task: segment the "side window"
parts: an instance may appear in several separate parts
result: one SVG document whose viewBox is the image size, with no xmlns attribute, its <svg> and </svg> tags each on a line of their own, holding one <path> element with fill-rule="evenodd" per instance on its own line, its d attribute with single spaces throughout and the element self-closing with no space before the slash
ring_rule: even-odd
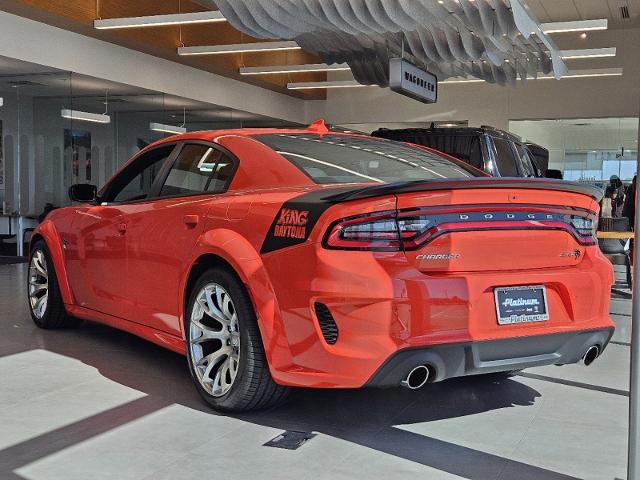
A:
<svg viewBox="0 0 640 480">
<path fill-rule="evenodd" d="M 529 177 L 534 177 L 539 176 L 537 171 L 534 165 L 528 150 L 523 145 L 515 144 L 524 174 Z"/>
<path fill-rule="evenodd" d="M 511 142 L 497 138 L 492 138 L 495 147 L 496 161 L 500 176 L 505 177 L 516 177 L 520 176 L 517 168 L 516 159 Z"/>
<path fill-rule="evenodd" d="M 470 148 L 469 163 L 473 166 L 481 170 L 485 169 L 481 146 L 480 141 L 480 136 L 473 136 L 471 142 Z"/>
<path fill-rule="evenodd" d="M 187 144 L 181 150 L 160 192 L 160 196 L 186 195 L 209 192 L 213 193 L 223 191 L 227 187 L 233 171 L 233 161 L 222 152 L 210 146 L 197 144 Z"/>
<path fill-rule="evenodd" d="M 106 202 L 124 202 L 142 200 L 147 199 L 151 191 L 152 186 L 164 163 L 171 154 L 176 145 L 167 146 L 156 148 L 144 154 L 138 158 L 126 169 L 117 176 L 109 187 L 105 200 Z"/>
</svg>

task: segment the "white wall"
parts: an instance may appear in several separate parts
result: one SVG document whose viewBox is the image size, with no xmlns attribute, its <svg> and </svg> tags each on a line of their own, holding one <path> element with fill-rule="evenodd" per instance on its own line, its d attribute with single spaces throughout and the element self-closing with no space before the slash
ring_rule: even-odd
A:
<svg viewBox="0 0 640 480">
<path fill-rule="evenodd" d="M 572 69 L 624 67 L 623 77 L 610 77 L 520 82 L 516 88 L 477 83 L 440 85 L 438 104 L 425 105 L 385 89 L 375 87 L 363 88 L 335 89 L 329 91 L 328 102 L 310 102 L 308 113 L 309 117 L 324 117 L 331 123 L 339 125 L 365 125 L 365 129 L 389 123 L 414 122 L 429 122 L 435 120 L 468 120 L 471 126 L 490 125 L 507 130 L 509 120 L 522 119 L 589 118 L 602 117 L 637 117 L 640 109 L 640 29 L 591 32 L 586 40 L 582 40 L 575 34 L 561 34 L 554 37 L 561 49 L 595 48 L 616 46 L 618 50 L 617 57 L 592 60 L 570 60 L 567 65 Z"/>
<path fill-rule="evenodd" d="M 0 31 L 2 38 L 0 45 L 0 55 L 54 68 L 78 73 L 207 103 L 294 122 L 305 122 L 305 105 L 303 100 L 156 57 L 113 44 L 0 11 Z"/>
</svg>

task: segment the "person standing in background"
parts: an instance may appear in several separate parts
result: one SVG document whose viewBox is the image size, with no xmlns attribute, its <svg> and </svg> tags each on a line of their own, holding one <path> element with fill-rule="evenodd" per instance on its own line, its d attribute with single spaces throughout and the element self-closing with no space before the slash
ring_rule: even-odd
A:
<svg viewBox="0 0 640 480">
<path fill-rule="evenodd" d="M 625 217 L 629 219 L 629 223 L 631 230 L 634 230 L 635 212 L 636 181 L 637 175 L 634 177 L 625 197 L 624 205 L 622 209 L 622 217 Z"/>
<path fill-rule="evenodd" d="M 622 209 L 624 204 L 625 196 L 624 190 L 624 186 L 622 182 L 617 175 L 613 175 L 610 179 L 610 187 L 613 191 L 612 200 L 613 198 L 612 205 L 612 217 L 620 217 L 622 214 Z"/>
<path fill-rule="evenodd" d="M 608 186 L 600 203 L 600 217 L 601 219 L 605 218 L 609 218 L 613 217 L 613 212 L 612 207 L 614 190 Z"/>
</svg>

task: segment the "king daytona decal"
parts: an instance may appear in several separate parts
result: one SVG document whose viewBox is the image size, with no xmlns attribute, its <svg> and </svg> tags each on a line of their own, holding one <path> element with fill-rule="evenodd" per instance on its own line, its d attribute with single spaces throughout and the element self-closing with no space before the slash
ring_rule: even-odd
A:
<svg viewBox="0 0 640 480">
<path fill-rule="evenodd" d="M 321 190 L 301 195 L 286 202 L 277 210 L 272 223 L 262 245 L 260 253 L 263 254 L 304 243 L 309 237 L 320 217 L 334 202 L 324 200 L 329 192 Z M 331 193 L 353 190 L 353 186 L 348 188 L 334 188 L 330 190 Z"/>
<path fill-rule="evenodd" d="M 298 210 L 286 208 L 282 208 L 280 212 L 277 224 L 276 224 L 273 232 L 273 236 L 282 238 L 307 239 L 306 226 L 308 221 L 309 211 L 307 210 Z"/>
</svg>

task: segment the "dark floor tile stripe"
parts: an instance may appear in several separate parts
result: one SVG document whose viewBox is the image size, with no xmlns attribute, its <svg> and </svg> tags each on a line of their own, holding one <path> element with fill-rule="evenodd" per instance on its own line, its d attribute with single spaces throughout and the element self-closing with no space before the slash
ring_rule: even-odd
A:
<svg viewBox="0 0 640 480">
<path fill-rule="evenodd" d="M 629 397 L 629 392 L 627 391 L 608 387 L 589 384 L 563 379 L 545 376 L 531 373 L 521 372 L 517 376 L 538 380 L 579 388 L 622 396 Z"/>
</svg>

